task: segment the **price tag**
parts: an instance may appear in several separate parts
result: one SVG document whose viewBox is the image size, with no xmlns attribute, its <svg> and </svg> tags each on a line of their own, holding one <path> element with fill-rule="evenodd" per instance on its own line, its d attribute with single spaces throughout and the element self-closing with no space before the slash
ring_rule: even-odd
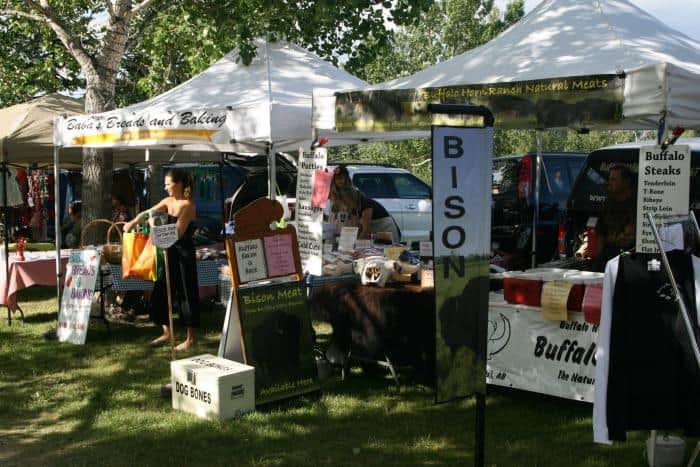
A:
<svg viewBox="0 0 700 467">
<path fill-rule="evenodd" d="M 432 257 L 433 255 L 433 247 L 432 242 L 428 241 L 421 241 L 419 244 L 419 256 L 422 257 Z"/>
<path fill-rule="evenodd" d="M 339 242 L 338 251 L 350 251 L 354 250 L 355 244 L 359 231 L 358 227 L 342 227 Z"/>
<path fill-rule="evenodd" d="M 355 243 L 355 248 L 358 249 L 367 249 L 372 247 L 372 245 L 371 240 L 365 239 L 357 239 Z"/>
<path fill-rule="evenodd" d="M 541 304 L 542 310 L 542 315 L 545 320 L 564 321 L 568 319 L 567 303 L 570 291 L 573 285 L 572 283 L 561 281 L 552 281 L 544 283 L 542 290 Z"/>
<path fill-rule="evenodd" d="M 178 239 L 176 224 L 167 224 L 165 225 L 152 227 L 151 232 L 151 236 L 153 244 L 158 247 L 163 248 L 167 248 L 173 245 Z"/>
</svg>

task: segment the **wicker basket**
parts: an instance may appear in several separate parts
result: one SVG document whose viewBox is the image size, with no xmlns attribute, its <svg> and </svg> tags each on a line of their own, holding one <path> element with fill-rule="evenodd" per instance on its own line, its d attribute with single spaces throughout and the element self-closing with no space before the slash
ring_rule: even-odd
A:
<svg viewBox="0 0 700 467">
<path fill-rule="evenodd" d="M 122 254 L 122 246 L 121 242 L 122 236 L 121 227 L 126 223 L 122 222 L 115 223 L 105 219 L 94 219 L 84 226 L 81 232 L 80 247 L 84 247 L 85 235 L 88 229 L 100 224 L 106 224 L 109 226 L 106 234 L 106 242 L 102 248 L 102 262 L 107 262 L 113 264 L 121 264 Z M 110 237 L 113 230 L 116 230 L 118 239 L 116 243 L 112 242 Z"/>
</svg>

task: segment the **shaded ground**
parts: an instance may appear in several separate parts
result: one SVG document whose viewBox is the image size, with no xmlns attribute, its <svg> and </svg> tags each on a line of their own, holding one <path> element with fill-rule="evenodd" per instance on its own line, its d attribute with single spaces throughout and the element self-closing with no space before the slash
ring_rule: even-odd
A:
<svg viewBox="0 0 700 467">
<path fill-rule="evenodd" d="M 0 466 L 29 465 L 187 465 L 191 464 L 212 465 L 472 465 L 474 405 L 471 401 L 434 405 L 432 390 L 412 382 L 411 372 L 402 372 L 403 391 L 398 395 L 383 370 L 364 375 L 356 369 L 347 382 L 334 378 L 326 382 L 321 398 L 302 398 L 222 423 L 205 421 L 171 409 L 169 401 L 160 397 L 160 386 L 169 379 L 169 352 L 167 348 L 151 349 L 146 344 L 158 332 L 153 326 L 131 322 L 115 322 L 109 337 L 100 322 L 92 322 L 86 346 L 76 346 L 45 340 L 41 334 L 55 326 L 54 290 L 37 288 L 25 291 L 20 298 L 27 315 L 26 323 L 8 326 L 3 309 L 0 320 Z M 643 466 L 642 449 L 646 433 L 635 433 L 628 443 L 605 448 L 592 444 L 591 405 L 533 394 L 490 388 L 487 400 L 486 465 L 499 466 Z M 223 316 L 222 310 L 210 310 L 203 318 L 203 333 L 198 350 L 187 354 L 216 353 Z M 330 331 L 327 325 L 316 327 L 322 338 Z"/>
</svg>

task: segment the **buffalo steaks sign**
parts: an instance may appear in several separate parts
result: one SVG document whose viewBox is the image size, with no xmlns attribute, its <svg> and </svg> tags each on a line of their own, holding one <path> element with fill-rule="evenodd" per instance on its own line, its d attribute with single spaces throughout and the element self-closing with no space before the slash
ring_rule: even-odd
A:
<svg viewBox="0 0 700 467">
<path fill-rule="evenodd" d="M 486 331 L 488 311 L 491 181 L 493 128 L 471 128 L 436 126 L 432 129 L 433 159 L 433 211 L 436 313 L 436 339 L 437 401 L 445 401 L 478 393 L 485 393 L 486 356 Z"/>
</svg>

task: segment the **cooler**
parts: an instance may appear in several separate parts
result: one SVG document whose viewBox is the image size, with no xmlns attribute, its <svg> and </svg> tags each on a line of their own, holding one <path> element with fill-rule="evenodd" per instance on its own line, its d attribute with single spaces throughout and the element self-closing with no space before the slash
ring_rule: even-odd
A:
<svg viewBox="0 0 700 467">
<path fill-rule="evenodd" d="M 254 410 L 255 403 L 254 368 L 250 366 L 208 354 L 197 356 L 171 362 L 172 407 L 195 415 L 202 418 L 223 421 Z"/>
</svg>

